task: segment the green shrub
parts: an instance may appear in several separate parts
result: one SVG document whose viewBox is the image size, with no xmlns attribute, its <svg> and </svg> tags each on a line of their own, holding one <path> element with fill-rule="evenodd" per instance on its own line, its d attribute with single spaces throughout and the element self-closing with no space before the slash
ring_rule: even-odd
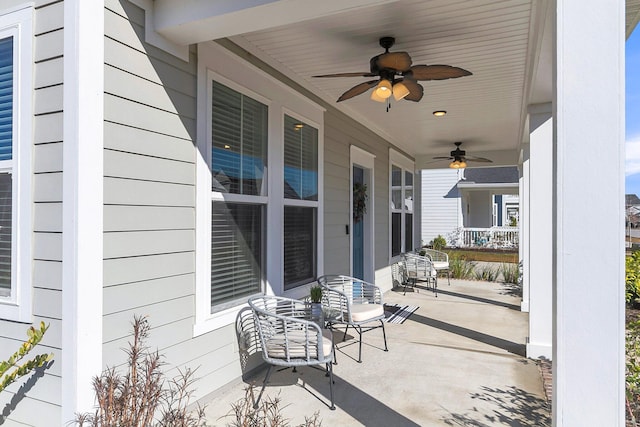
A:
<svg viewBox="0 0 640 427">
<path fill-rule="evenodd" d="M 476 280 L 488 281 L 492 282 L 496 281 L 498 273 L 496 269 L 489 265 L 485 265 L 481 267 L 476 267 L 474 270 L 474 276 Z"/>
<path fill-rule="evenodd" d="M 627 409 L 632 420 L 637 419 L 640 415 L 640 321 L 636 320 L 627 324 L 626 339 L 626 387 Z"/>
<path fill-rule="evenodd" d="M 447 243 L 445 238 L 440 235 L 437 236 L 437 237 L 432 240 L 431 244 L 432 248 L 439 251 L 445 248 Z"/>
<path fill-rule="evenodd" d="M 453 278 L 460 279 L 464 279 L 473 278 L 474 264 L 475 263 L 467 261 L 464 258 L 456 256 L 451 256 L 449 259 L 449 264 L 451 276 Z"/>
<path fill-rule="evenodd" d="M 26 356 L 42 339 L 49 326 L 42 322 L 40 322 L 39 330 L 31 326 L 27 331 L 28 340 L 24 342 L 16 352 L 6 361 L 0 361 L 0 392 L 14 382 L 19 377 L 26 375 L 34 369 L 42 367 L 53 358 L 53 354 L 46 353 L 38 355 L 31 359 L 21 364 L 20 363 Z"/>
<path fill-rule="evenodd" d="M 502 263 L 499 268 L 499 272 L 502 276 L 502 282 L 507 283 L 518 284 L 519 274 L 519 269 L 517 264 L 509 263 Z"/>
<path fill-rule="evenodd" d="M 640 297 L 640 251 L 635 251 L 630 257 L 626 257 L 626 267 L 625 290 L 625 298 L 627 303 L 631 304 L 635 304 Z"/>
</svg>

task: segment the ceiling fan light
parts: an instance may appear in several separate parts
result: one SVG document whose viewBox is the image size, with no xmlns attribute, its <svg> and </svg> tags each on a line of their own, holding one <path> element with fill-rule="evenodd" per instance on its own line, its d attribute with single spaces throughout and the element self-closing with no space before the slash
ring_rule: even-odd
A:
<svg viewBox="0 0 640 427">
<path fill-rule="evenodd" d="M 391 83 L 389 80 L 385 79 L 381 79 L 379 83 L 377 85 L 375 90 L 374 91 L 379 98 L 381 98 L 386 99 L 390 97 L 392 93 L 392 88 Z"/>
<path fill-rule="evenodd" d="M 461 165 L 460 167 L 461 164 L 457 159 L 449 164 L 449 168 L 456 169 L 460 169 Z"/>
<path fill-rule="evenodd" d="M 459 168 L 466 168 L 467 166 L 466 162 L 464 160 L 460 162 L 460 164 Z"/>
<path fill-rule="evenodd" d="M 392 90 L 395 101 L 399 101 L 407 96 L 410 92 L 404 83 L 400 82 L 396 82 L 393 86 Z"/>
<path fill-rule="evenodd" d="M 370 99 L 377 102 L 386 102 L 387 100 L 387 98 L 385 98 L 378 96 L 377 91 L 378 90 L 374 89 L 371 94 L 371 95 Z"/>
</svg>

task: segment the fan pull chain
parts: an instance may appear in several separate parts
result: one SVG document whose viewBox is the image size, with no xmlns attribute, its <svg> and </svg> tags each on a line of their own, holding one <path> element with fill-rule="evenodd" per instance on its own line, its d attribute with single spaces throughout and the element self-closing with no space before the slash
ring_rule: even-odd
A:
<svg viewBox="0 0 640 427">
<path fill-rule="evenodd" d="M 387 98 L 386 103 L 387 103 L 386 108 L 386 112 L 390 112 L 389 111 L 391 107 L 390 98 L 391 97 Z"/>
</svg>

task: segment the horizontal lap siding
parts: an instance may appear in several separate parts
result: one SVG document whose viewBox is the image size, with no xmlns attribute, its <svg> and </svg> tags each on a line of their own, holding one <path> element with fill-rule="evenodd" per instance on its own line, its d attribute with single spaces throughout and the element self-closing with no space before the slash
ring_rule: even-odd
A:
<svg viewBox="0 0 640 427">
<path fill-rule="evenodd" d="M 33 355 L 48 352 L 54 353 L 53 363 L 34 384 L 26 389 L 24 398 L 16 400 L 15 394 L 30 376 L 20 378 L 0 395 L 0 408 L 7 409 L 12 399 L 15 407 L 0 416 L 0 424 L 44 426 L 60 419 L 62 350 L 61 345 L 62 273 L 61 265 L 62 253 L 62 144 L 63 36 L 63 2 L 49 2 L 37 3 L 34 13 L 34 47 L 33 142 L 33 259 L 33 306 L 34 324 L 44 321 L 50 326 L 40 345 L 33 350 Z M 0 320 L 0 359 L 5 360 L 27 338 L 26 331 L 30 325 Z"/>
<path fill-rule="evenodd" d="M 131 325 L 134 316 L 147 316 L 152 329 L 148 340 L 150 348 L 159 350 L 167 364 L 168 375 L 173 375 L 175 368 L 198 368 L 195 398 L 199 398 L 241 375 L 234 325 L 193 338 L 195 308 L 195 207 L 196 59 L 193 53 L 188 64 L 144 42 L 144 12 L 126 1 L 106 0 L 105 4 L 104 195 L 104 282 L 103 363 L 109 366 L 120 366 L 126 362 L 125 349 L 130 341 Z"/>
<path fill-rule="evenodd" d="M 421 227 L 422 239 L 424 243 L 428 243 L 440 234 L 444 237 L 462 224 L 458 221 L 461 214 L 460 199 L 456 185 L 458 181 L 458 171 L 449 169 L 442 169 L 440 170 L 423 170 L 421 176 L 422 189 L 421 212 L 422 220 Z"/>
<path fill-rule="evenodd" d="M 325 258 L 325 273 L 349 274 L 350 240 L 345 231 L 345 225 L 350 223 L 350 196 L 349 192 L 350 174 L 350 146 L 354 145 L 376 156 L 374 166 L 374 185 L 375 199 L 372 204 L 375 214 L 375 270 L 383 269 L 389 262 L 389 170 L 389 143 L 361 125 L 337 112 L 330 108 L 325 115 L 325 143 L 324 188 L 325 200 L 324 211 L 325 228 L 324 232 Z"/>
</svg>

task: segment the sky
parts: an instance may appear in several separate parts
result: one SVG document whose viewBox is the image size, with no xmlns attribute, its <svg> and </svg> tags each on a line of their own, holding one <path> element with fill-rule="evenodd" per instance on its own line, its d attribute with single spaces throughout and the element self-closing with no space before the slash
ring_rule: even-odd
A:
<svg viewBox="0 0 640 427">
<path fill-rule="evenodd" d="M 640 25 L 638 25 L 630 37 L 626 42 L 626 91 L 625 95 L 626 99 L 626 160 L 625 164 L 626 174 L 626 194 L 637 194 L 640 198 Z"/>
</svg>

